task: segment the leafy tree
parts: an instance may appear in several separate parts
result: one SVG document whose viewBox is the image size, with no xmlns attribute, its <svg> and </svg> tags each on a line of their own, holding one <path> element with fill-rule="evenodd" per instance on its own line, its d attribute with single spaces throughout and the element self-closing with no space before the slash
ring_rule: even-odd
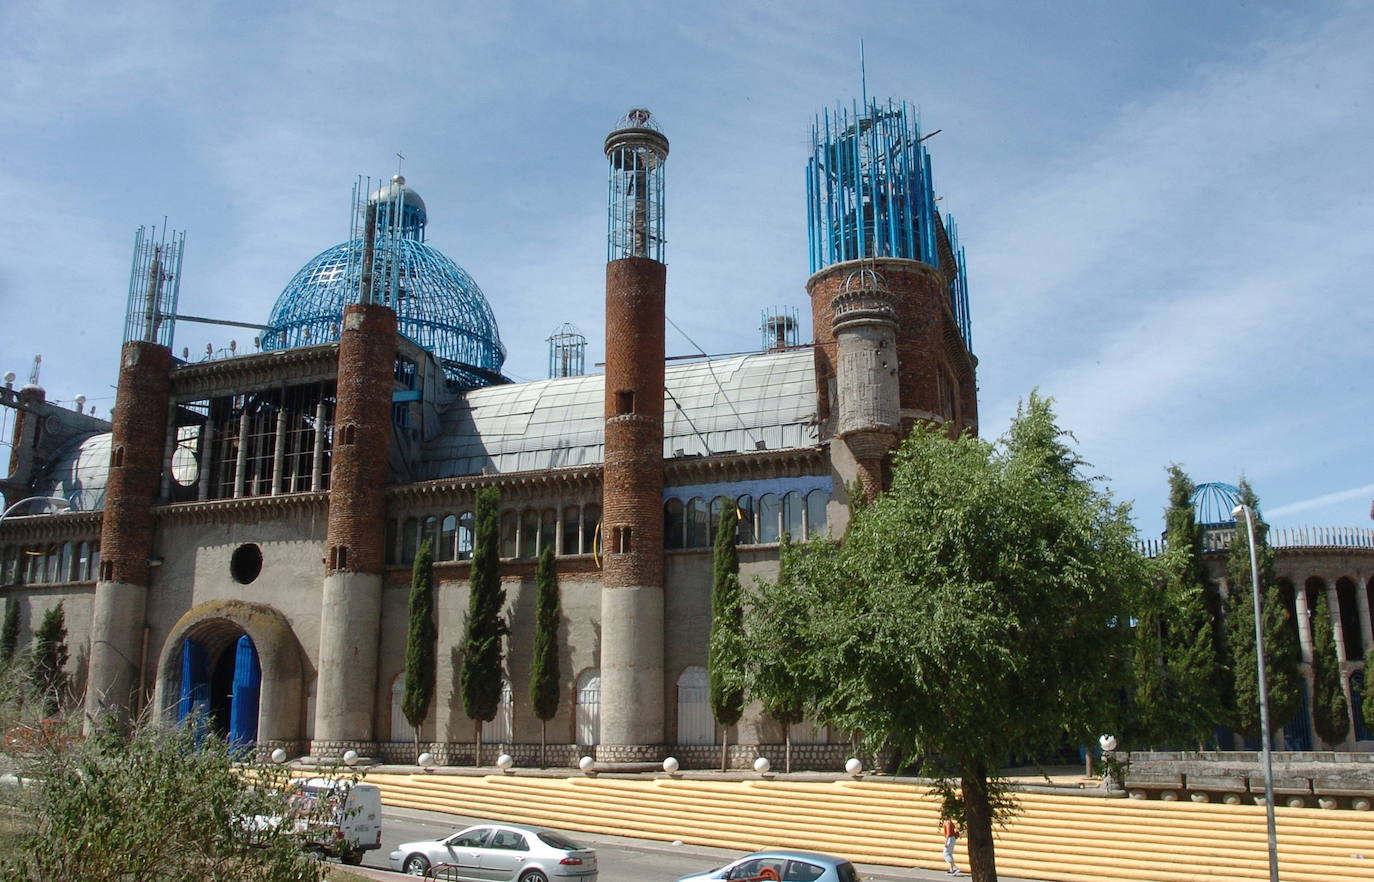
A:
<svg viewBox="0 0 1374 882">
<path fill-rule="evenodd" d="M 901 765 L 919 758 L 955 817 L 966 825 L 971 868 L 977 882 L 996 880 L 993 824 L 1015 808 L 997 772 L 1010 755 L 1032 755 L 1056 748 L 1067 735 L 1078 741 L 1112 729 L 1115 697 L 1127 677 L 1128 629 L 1124 625 L 1146 578 L 1146 563 L 1136 550 L 1128 506 L 1116 503 L 1081 472 L 1083 463 L 1066 443 L 1067 434 L 1056 423 L 1048 400 L 1032 394 L 998 446 L 970 436 L 949 439 L 938 426 L 917 426 L 895 456 L 892 487 L 855 515 L 843 546 L 812 542 L 800 556 L 787 584 L 760 586 L 753 603 L 807 612 L 796 624 L 801 637 L 788 650 L 799 657 L 808 705 L 829 722 L 863 733 L 870 747 L 887 746 L 900 752 Z M 752 647 L 766 635 L 749 632 L 745 644 Z"/>
<path fill-rule="evenodd" d="M 738 514 L 732 500 L 722 505 L 714 545 L 714 575 L 711 599 L 712 613 L 708 667 L 710 705 L 714 718 L 722 727 L 721 765 L 724 772 L 728 766 L 728 727 L 736 724 L 742 715 L 744 704 L 744 693 L 732 664 L 734 654 L 729 650 L 733 636 L 738 634 L 742 625 L 743 613 L 736 539 Z"/>
<path fill-rule="evenodd" d="M 1312 669 L 1314 686 L 1312 709 L 1314 727 L 1317 735 L 1330 746 L 1344 742 L 1350 726 L 1348 706 L 1342 686 L 1341 674 L 1328 601 L 1324 591 L 1318 597 L 1313 617 Z"/>
<path fill-rule="evenodd" d="M 1257 561 L 1262 601 L 1262 624 L 1265 653 L 1265 670 L 1271 728 L 1276 732 L 1294 716 L 1300 703 L 1300 650 L 1295 619 L 1283 602 L 1275 577 L 1274 551 L 1267 541 L 1268 527 L 1259 512 L 1257 496 L 1243 478 L 1240 483 L 1241 501 L 1253 510 Z M 1237 521 L 1235 533 L 1228 550 L 1227 569 L 1230 592 L 1227 616 L 1227 642 L 1231 659 L 1234 684 L 1233 727 L 1243 735 L 1253 738 L 1261 737 L 1261 727 L 1253 600 L 1253 580 L 1246 520 L 1243 514 Z"/>
<path fill-rule="evenodd" d="M 417 757 L 419 753 L 420 728 L 427 716 L 435 692 L 437 657 L 437 627 L 435 621 L 435 608 L 433 578 L 433 558 L 430 538 L 426 538 L 422 543 L 413 563 L 411 584 L 408 602 L 408 629 L 405 661 L 402 712 L 414 731 Z"/>
<path fill-rule="evenodd" d="M 66 697 L 67 681 L 66 667 L 68 659 L 67 635 L 63 602 L 46 611 L 39 627 L 35 633 L 30 659 L 30 688 L 48 716 L 56 715 Z"/>
<path fill-rule="evenodd" d="M 0 664 L 7 664 L 13 661 L 18 647 L 19 629 L 19 609 L 17 600 L 13 597 L 6 597 L 3 626 L 0 626 Z"/>
<path fill-rule="evenodd" d="M 169 728 L 144 722 L 127 735 L 101 727 L 82 739 L 80 718 L 45 721 L 22 752 L 9 758 L 32 783 L 28 787 L 6 789 L 1 797 L 20 830 L 13 849 L 3 856 L 2 882 L 145 880 L 149 882 L 213 879 L 222 882 L 320 882 L 324 866 L 306 855 L 291 825 L 254 824 L 252 818 L 285 816 L 283 789 L 290 771 L 281 766 L 236 763 L 229 744 L 217 736 L 199 734 L 204 727 Z"/>
<path fill-rule="evenodd" d="M 1155 746 L 1168 741 L 1173 707 L 1171 686 L 1164 645 L 1165 612 L 1164 587 L 1158 580 L 1152 580 L 1143 593 L 1143 601 L 1137 615 L 1133 664 L 1134 682 L 1125 734 L 1128 743 L 1140 746 Z"/>
<path fill-rule="evenodd" d="M 786 591 L 802 551 L 785 536 L 780 549 L 780 563 L 775 602 L 763 605 L 751 603 L 746 606 L 744 630 L 750 635 L 751 651 L 745 653 L 741 644 L 734 654 L 741 660 L 734 665 L 742 671 L 746 695 L 760 701 L 764 710 L 783 727 L 785 748 L 784 770 L 791 772 L 791 742 L 790 727 L 805 718 L 806 700 L 811 685 L 806 681 L 807 671 L 804 658 L 795 651 L 803 638 L 802 622 L 810 612 L 790 602 L 798 596 Z"/>
<path fill-rule="evenodd" d="M 536 593 L 536 606 L 531 675 L 529 691 L 530 699 L 535 715 L 541 722 L 541 767 L 547 766 L 546 751 L 546 725 L 557 713 L 561 689 L 560 679 L 558 633 L 561 617 L 561 600 L 553 546 L 546 546 L 542 551 L 535 571 Z"/>
<path fill-rule="evenodd" d="M 499 515 L 500 493 L 496 487 L 484 487 L 476 493 L 474 540 L 469 593 L 469 606 L 463 643 L 463 659 L 460 677 L 460 691 L 465 714 L 474 721 L 475 765 L 481 765 L 481 723 L 493 720 L 499 707 L 502 688 L 502 638 L 507 632 L 507 624 L 502 616 L 506 595 L 500 583 L 499 562 Z"/>
</svg>

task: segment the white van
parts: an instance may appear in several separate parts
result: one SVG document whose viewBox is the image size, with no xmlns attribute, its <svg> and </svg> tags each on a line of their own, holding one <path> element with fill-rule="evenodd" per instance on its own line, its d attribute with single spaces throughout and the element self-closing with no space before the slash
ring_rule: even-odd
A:
<svg viewBox="0 0 1374 882">
<path fill-rule="evenodd" d="M 289 788 L 294 830 L 303 835 L 303 848 L 322 855 L 336 856 L 345 864 L 356 865 L 360 863 L 365 851 L 381 848 L 381 809 L 380 790 L 376 785 L 324 778 L 307 778 L 293 781 Z"/>
</svg>

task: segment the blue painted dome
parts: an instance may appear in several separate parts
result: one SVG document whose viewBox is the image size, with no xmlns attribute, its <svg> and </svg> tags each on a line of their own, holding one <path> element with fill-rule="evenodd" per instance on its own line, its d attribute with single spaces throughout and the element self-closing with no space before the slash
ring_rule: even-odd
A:
<svg viewBox="0 0 1374 882">
<path fill-rule="evenodd" d="M 500 372 L 506 355 L 491 308 L 476 281 L 453 260 L 422 241 L 427 219 L 424 202 L 399 178 L 368 197 L 379 206 L 379 227 L 373 267 L 374 298 L 396 310 L 399 331 L 438 359 L 448 377 L 462 387 L 473 388 L 503 382 Z M 295 274 L 276 301 L 262 337 L 262 349 L 278 350 L 338 340 L 343 306 L 358 301 L 363 245 L 361 236 L 321 252 Z M 393 213 L 400 222 L 393 226 L 386 223 Z"/>
<path fill-rule="evenodd" d="M 1228 526 L 1236 523 L 1232 511 L 1240 501 L 1240 492 L 1238 488 L 1229 484 L 1218 482 L 1210 482 L 1197 485 L 1191 499 L 1195 510 L 1195 521 L 1201 526 Z"/>
</svg>

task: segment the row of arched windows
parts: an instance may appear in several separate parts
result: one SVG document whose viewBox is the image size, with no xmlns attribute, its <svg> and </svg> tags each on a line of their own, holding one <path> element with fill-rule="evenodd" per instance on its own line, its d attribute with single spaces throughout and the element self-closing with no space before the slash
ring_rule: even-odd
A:
<svg viewBox="0 0 1374 882">
<path fill-rule="evenodd" d="M 12 585 L 23 584 L 47 584 L 96 580 L 99 570 L 99 543 L 94 541 L 67 542 L 43 545 L 7 546 L 0 550 L 0 584 Z"/>
<path fill-rule="evenodd" d="M 798 541 L 814 537 L 824 537 L 827 532 L 826 507 L 830 495 L 825 489 L 816 489 L 804 494 L 795 490 L 783 494 L 765 493 L 757 497 L 745 493 L 735 498 L 719 496 L 709 500 L 697 496 L 686 500 L 671 498 L 664 504 L 664 525 L 665 545 L 666 549 L 702 548 L 712 546 L 723 506 L 733 501 L 738 515 L 737 542 L 741 545 L 775 543 L 785 534 Z"/>
</svg>

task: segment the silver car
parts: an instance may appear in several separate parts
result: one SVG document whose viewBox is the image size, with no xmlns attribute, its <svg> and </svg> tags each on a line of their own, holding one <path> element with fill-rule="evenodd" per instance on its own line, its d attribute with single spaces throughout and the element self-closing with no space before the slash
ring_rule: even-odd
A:
<svg viewBox="0 0 1374 882">
<path fill-rule="evenodd" d="M 459 831 L 443 839 L 403 843 L 388 856 L 391 869 L 414 875 L 460 882 L 596 882 L 597 870 L 595 851 L 578 845 L 562 834 L 545 829 L 505 824 L 484 824 Z"/>
<path fill-rule="evenodd" d="M 788 849 L 770 849 L 748 855 L 708 872 L 681 877 L 677 882 L 774 882 L 859 882 L 859 876 L 853 864 L 845 858 L 820 853 Z"/>
</svg>

